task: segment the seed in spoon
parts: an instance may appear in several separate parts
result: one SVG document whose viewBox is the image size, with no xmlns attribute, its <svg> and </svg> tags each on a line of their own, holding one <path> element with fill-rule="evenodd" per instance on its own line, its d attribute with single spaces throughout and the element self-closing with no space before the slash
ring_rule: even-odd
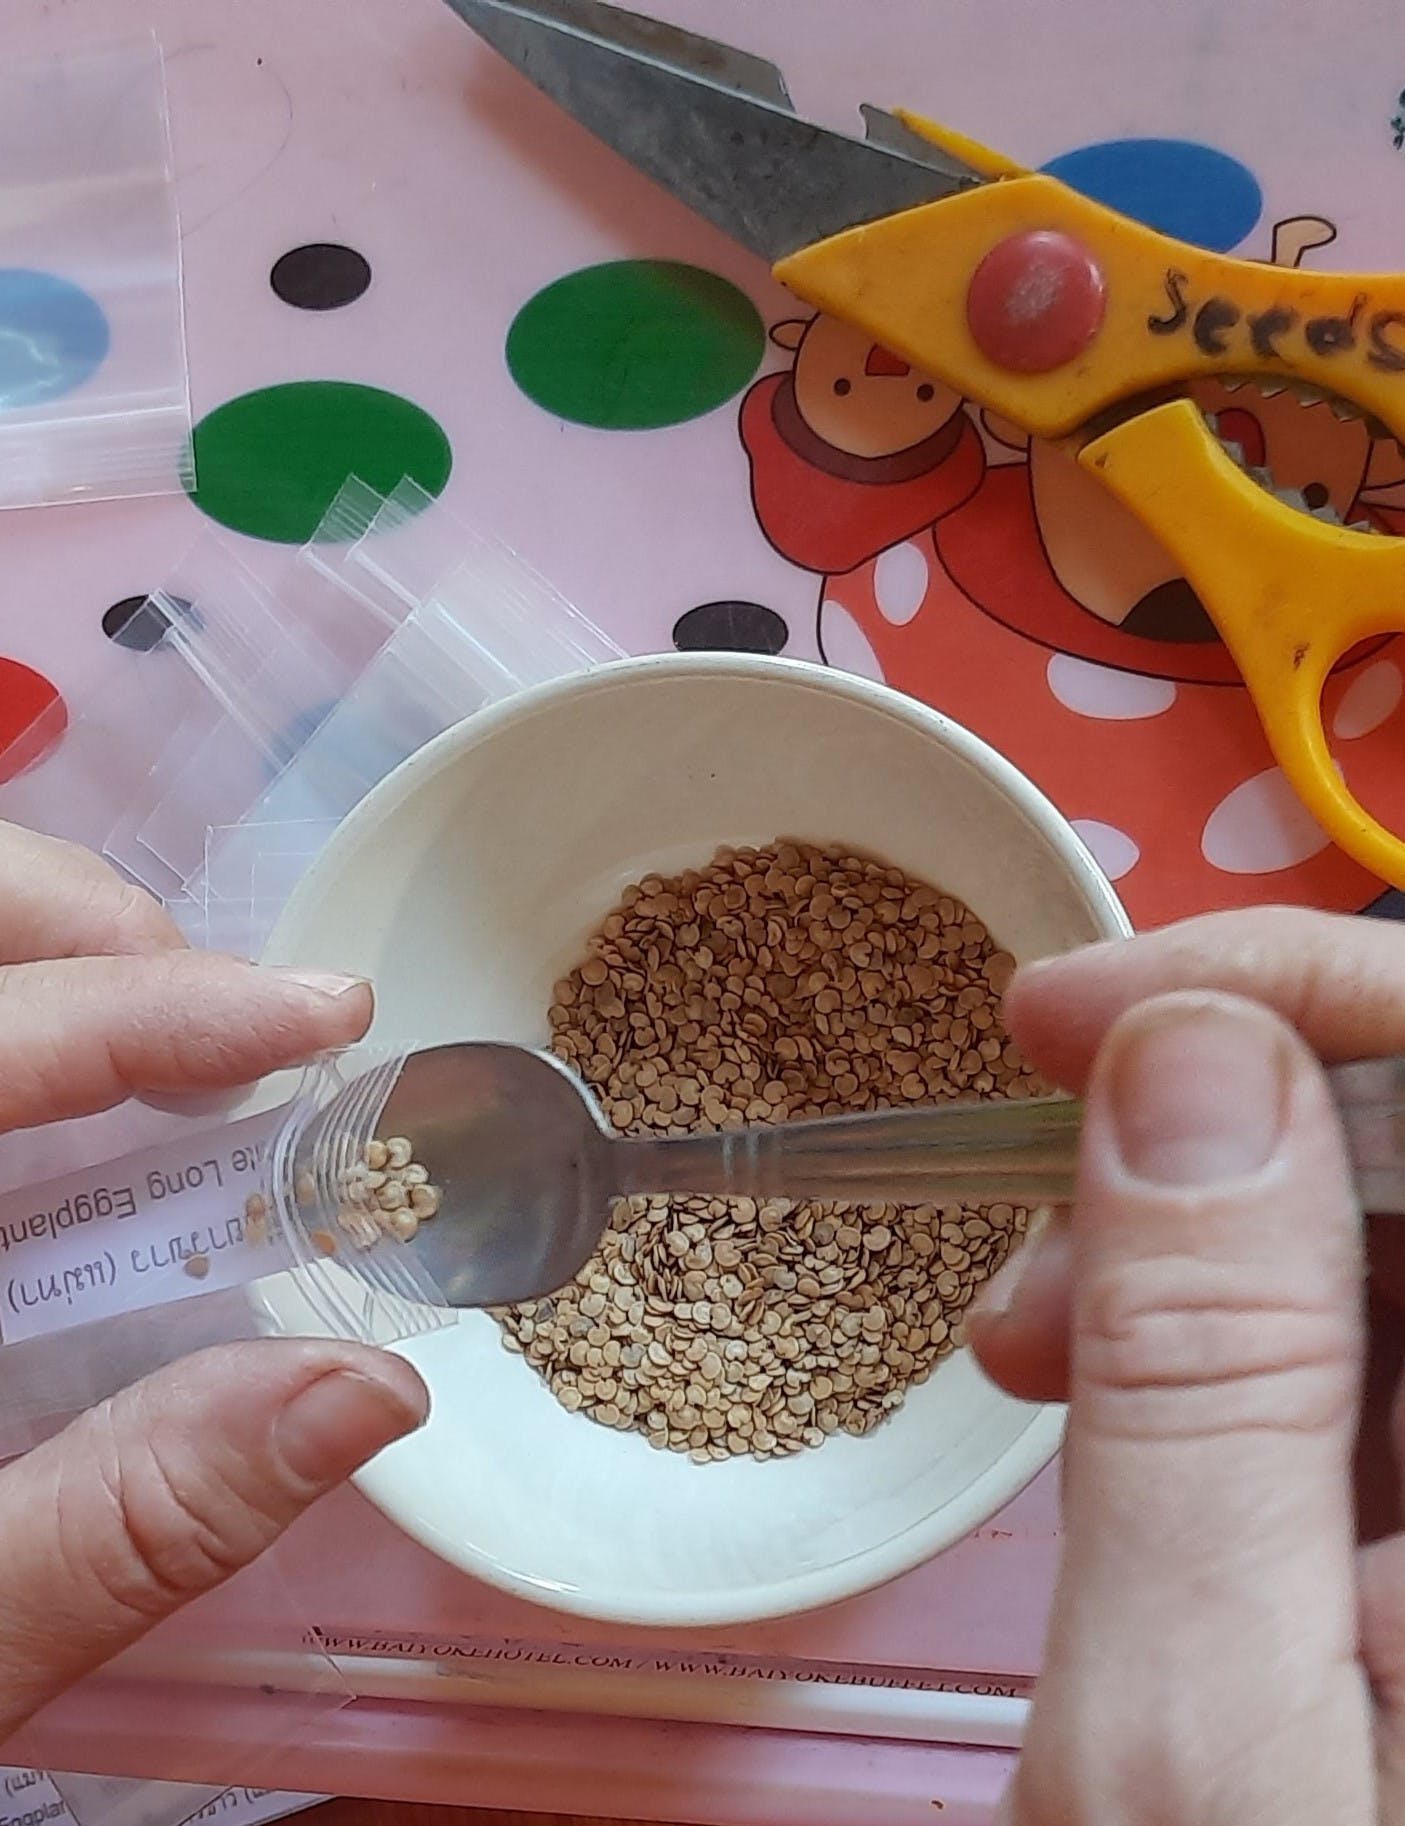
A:
<svg viewBox="0 0 1405 1826">
<path fill-rule="evenodd" d="M 442 1205 L 442 1190 L 431 1183 L 428 1168 L 415 1160 L 413 1144 L 405 1136 L 386 1139 L 374 1138 L 365 1144 L 358 1159 L 341 1175 L 337 1186 L 340 1203 L 337 1219 L 339 1229 L 359 1248 L 371 1248 L 385 1237 L 403 1243 L 413 1240 L 421 1223 L 435 1217 Z"/>
</svg>

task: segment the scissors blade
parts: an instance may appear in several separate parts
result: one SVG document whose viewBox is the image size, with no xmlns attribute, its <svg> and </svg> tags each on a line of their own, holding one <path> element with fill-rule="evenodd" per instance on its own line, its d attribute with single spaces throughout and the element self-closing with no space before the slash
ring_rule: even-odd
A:
<svg viewBox="0 0 1405 1826">
<path fill-rule="evenodd" d="M 855 139 L 803 120 L 794 113 L 783 78 L 775 66 L 726 45 L 595 0 L 447 0 L 461 18 L 540 89 L 645 174 L 771 264 L 833 234 L 944 197 L 984 181 L 982 175 L 876 110 L 867 110 L 870 138 Z"/>
</svg>

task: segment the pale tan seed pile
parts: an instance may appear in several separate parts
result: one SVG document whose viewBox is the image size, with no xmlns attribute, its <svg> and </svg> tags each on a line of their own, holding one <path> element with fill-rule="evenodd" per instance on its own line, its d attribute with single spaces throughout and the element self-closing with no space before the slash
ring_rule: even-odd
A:
<svg viewBox="0 0 1405 1826">
<path fill-rule="evenodd" d="M 590 941 L 584 961 L 557 985 L 550 1011 L 553 1050 L 593 1086 L 618 1131 L 670 1134 L 971 1097 L 1025 1096 L 1044 1092 L 1000 1027 L 999 1002 L 1014 968 L 975 915 L 948 895 L 850 851 L 782 841 L 763 850 L 721 851 L 709 868 L 638 883 Z M 960 1342 L 962 1313 L 1026 1227 L 1026 1213 L 1011 1206 L 874 1207 L 688 1198 L 621 1200 L 598 1254 L 565 1290 L 500 1312 L 506 1344 L 539 1369 L 565 1407 L 702 1460 L 790 1454 L 838 1432 L 866 1434 Z"/>
<path fill-rule="evenodd" d="M 357 1248 L 370 1248 L 384 1238 L 406 1243 L 414 1239 L 421 1224 L 437 1216 L 442 1204 L 442 1191 L 431 1183 L 428 1169 L 416 1160 L 413 1143 L 405 1137 L 374 1138 L 363 1146 L 359 1160 L 339 1178 L 337 1227 Z M 336 1253 L 337 1237 L 328 1229 L 316 1229 L 310 1234 L 314 1245 L 323 1255 Z M 309 1174 L 302 1174 L 295 1189 L 299 1204 L 316 1203 L 317 1185 Z"/>
</svg>

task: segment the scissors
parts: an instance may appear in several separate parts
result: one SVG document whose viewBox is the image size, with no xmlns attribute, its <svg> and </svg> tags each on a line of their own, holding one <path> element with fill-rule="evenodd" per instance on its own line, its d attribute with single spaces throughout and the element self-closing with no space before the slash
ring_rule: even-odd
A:
<svg viewBox="0 0 1405 1826">
<path fill-rule="evenodd" d="M 1165 236 L 916 114 L 862 107 L 866 138 L 836 133 L 797 116 L 778 68 L 740 50 L 595 0 L 447 0 L 464 21 L 546 94 L 638 168 L 761 257 L 790 291 L 1038 438 L 1059 441 L 1164 544 L 1203 603 L 1240 671 L 1275 757 L 1303 804 L 1344 851 L 1391 885 L 1405 889 L 1405 842 L 1370 815 L 1351 794 L 1329 750 L 1320 700 L 1329 672 L 1360 643 L 1405 631 L 1405 545 L 1275 493 L 1265 472 L 1248 473 L 1185 392 L 1212 375 L 1290 385 L 1405 434 L 1405 276 L 1312 273 L 1228 258 Z"/>
</svg>

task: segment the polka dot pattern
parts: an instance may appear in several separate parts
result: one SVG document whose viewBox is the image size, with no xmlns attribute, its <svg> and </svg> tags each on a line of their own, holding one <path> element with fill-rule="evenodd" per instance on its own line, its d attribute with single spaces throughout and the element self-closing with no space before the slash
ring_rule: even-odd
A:
<svg viewBox="0 0 1405 1826">
<path fill-rule="evenodd" d="M 736 600 L 720 600 L 699 605 L 679 618 L 672 631 L 673 645 L 680 651 L 729 651 L 779 655 L 788 643 L 789 629 L 784 619 L 775 611 L 755 602 Z"/>
<path fill-rule="evenodd" d="M 52 751 L 67 730 L 68 710 L 57 688 L 42 674 L 16 660 L 0 657 L 0 785 L 35 766 Z"/>
<path fill-rule="evenodd" d="M 161 605 L 144 595 L 133 595 L 113 603 L 102 616 L 103 633 L 117 645 L 136 652 L 150 652 L 160 645 L 171 625 L 170 607 L 185 615 L 193 614 L 192 605 L 180 598 L 166 598 Z"/>
<path fill-rule="evenodd" d="M 884 682 L 883 670 L 872 645 L 854 617 L 844 605 L 828 598 L 822 605 L 820 633 L 824 661 L 836 669 L 879 682 Z"/>
<path fill-rule="evenodd" d="M 1201 847 L 1206 860 L 1226 873 L 1238 875 L 1271 873 L 1303 863 L 1327 847 L 1329 839 L 1299 800 L 1281 769 L 1274 767 L 1255 775 L 1234 788 L 1213 810 L 1202 831 Z"/>
<path fill-rule="evenodd" d="M 272 266 L 270 284 L 276 296 L 294 308 L 317 312 L 339 309 L 353 303 L 365 293 L 371 284 L 372 274 L 369 262 L 355 249 L 336 243 L 309 243 L 286 251 Z"/>
<path fill-rule="evenodd" d="M 911 541 L 905 541 L 881 553 L 877 560 L 874 575 L 874 587 L 877 606 L 886 620 L 895 625 L 904 625 L 914 618 L 926 598 L 930 577 L 928 561 L 919 546 Z"/>
<path fill-rule="evenodd" d="M 1168 711 L 1176 702 L 1177 690 L 1173 681 L 1122 672 L 1061 653 L 1050 656 L 1047 668 L 1048 685 L 1054 697 L 1070 711 L 1090 719 L 1128 721 L 1154 717 Z"/>
<path fill-rule="evenodd" d="M 1384 893 L 1360 911 L 1366 916 L 1401 921 L 1405 921 L 1405 893 L 1395 889 L 1387 889 Z"/>
<path fill-rule="evenodd" d="M 14 268 L 0 270 L 0 409 L 28 408 L 69 393 L 88 380 L 106 358 L 110 342 L 109 324 L 101 308 L 87 292 L 67 280 L 46 272 Z"/>
<path fill-rule="evenodd" d="M 1370 733 L 1386 721 L 1400 703 L 1405 684 L 1398 666 L 1390 660 L 1380 660 L 1367 668 L 1346 688 L 1332 718 L 1332 734 L 1344 740 L 1358 739 Z"/>
<path fill-rule="evenodd" d="M 727 279 L 688 264 L 653 260 L 624 260 L 594 266 L 563 277 L 536 294 L 517 315 L 508 334 L 505 357 L 515 383 L 535 404 L 562 419 L 607 430 L 644 430 L 682 423 L 711 412 L 742 390 L 758 368 L 765 349 L 765 328 L 753 302 Z"/>
<path fill-rule="evenodd" d="M 376 492 L 387 496 L 407 477 L 433 498 L 442 492 L 453 464 L 449 441 L 437 422 L 423 408 L 396 394 L 348 381 L 305 381 L 282 384 L 239 396 L 211 412 L 195 426 L 196 505 L 214 520 L 232 530 L 270 541 L 302 545 L 314 536 L 332 500 L 352 475 Z"/>
<path fill-rule="evenodd" d="M 1054 158 L 1042 168 L 1074 189 L 1168 235 L 1223 253 L 1238 246 L 1254 229 L 1263 210 L 1262 190 L 1252 172 L 1230 154 L 1194 141 L 1165 138 L 1129 138 L 1088 145 Z"/>
<path fill-rule="evenodd" d="M 1072 820 L 1072 827 L 1110 881 L 1116 882 L 1127 876 L 1140 860 L 1140 849 L 1136 842 L 1124 832 L 1108 823 L 1092 819 Z"/>
</svg>

